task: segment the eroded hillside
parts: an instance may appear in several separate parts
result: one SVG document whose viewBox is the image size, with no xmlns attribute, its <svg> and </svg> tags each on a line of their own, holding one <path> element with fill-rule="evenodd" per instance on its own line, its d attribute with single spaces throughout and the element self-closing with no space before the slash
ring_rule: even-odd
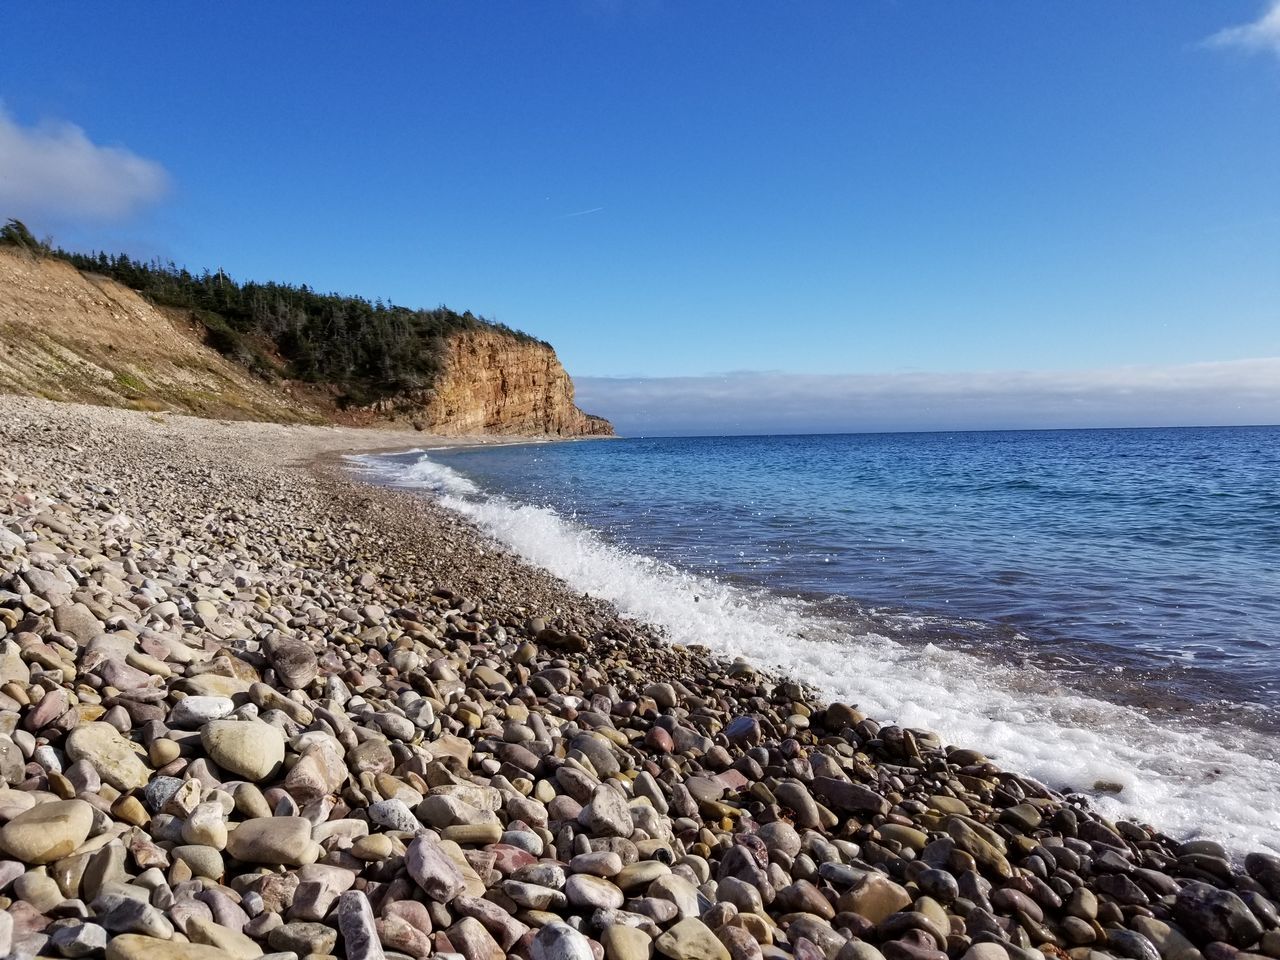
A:
<svg viewBox="0 0 1280 960">
<path fill-rule="evenodd" d="M 82 273 L 63 261 L 0 248 L 0 390 L 52 399 L 156 410 L 174 410 L 206 417 L 294 422 L 323 422 L 321 409 L 289 397 L 287 386 L 268 383 L 204 345 L 196 328 L 156 307 L 113 280 Z"/>
<path fill-rule="evenodd" d="M 549 345 L 514 332 L 477 322 L 430 340 L 432 353 L 421 366 L 430 371 L 414 383 L 376 383 L 378 397 L 353 403 L 340 383 L 294 379 L 288 359 L 274 353 L 270 339 L 237 336 L 237 350 L 222 354 L 210 345 L 209 313 L 157 304 L 122 284 L 54 257 L 36 257 L 22 250 L 0 247 L 0 391 L 62 400 L 188 413 L 204 417 L 291 422 L 385 424 L 452 434 L 552 435 L 564 437 L 612 434 L 608 421 L 587 415 L 576 407 L 572 382 Z"/>
</svg>

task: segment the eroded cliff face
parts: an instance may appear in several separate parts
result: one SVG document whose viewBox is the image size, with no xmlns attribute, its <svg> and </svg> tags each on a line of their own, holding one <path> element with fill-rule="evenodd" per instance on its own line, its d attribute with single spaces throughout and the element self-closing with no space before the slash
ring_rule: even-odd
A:
<svg viewBox="0 0 1280 960">
<path fill-rule="evenodd" d="M 271 421 L 413 426 L 450 435 L 485 434 L 568 437 L 613 435 L 610 423 L 584 413 L 574 405 L 574 386 L 550 346 L 490 328 L 453 333 L 445 342 L 438 376 L 431 386 L 389 397 L 368 408 L 341 406 L 338 386 L 289 381 L 283 357 L 267 358 L 275 368 L 270 376 L 260 376 L 208 346 L 188 311 L 159 308 L 134 291 L 103 277 L 82 273 L 65 261 L 0 248 L 0 392 L 27 394 L 57 400 L 187 413 L 204 417 Z"/>
<path fill-rule="evenodd" d="M 389 399 L 377 405 L 379 413 L 395 417 L 409 417 L 430 431 L 454 435 L 484 434 L 571 437 L 614 435 L 609 421 L 584 413 L 575 405 L 573 383 L 550 346 L 516 338 L 496 329 L 455 332 L 447 341 L 439 374 L 432 388 Z"/>
</svg>

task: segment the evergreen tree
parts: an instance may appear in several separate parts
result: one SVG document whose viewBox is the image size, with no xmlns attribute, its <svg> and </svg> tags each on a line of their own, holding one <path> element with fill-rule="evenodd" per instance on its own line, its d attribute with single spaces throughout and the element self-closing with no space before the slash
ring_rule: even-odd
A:
<svg viewBox="0 0 1280 960">
<path fill-rule="evenodd" d="M 345 403 L 365 404 L 409 388 L 428 386 L 438 369 L 447 337 L 452 331 L 491 328 L 530 342 L 542 342 L 466 311 L 460 314 L 442 305 L 433 309 L 409 309 L 380 298 L 376 300 L 334 293 L 320 294 L 307 284 L 237 282 L 221 269 L 195 274 L 171 261 L 136 262 L 124 253 L 109 257 L 105 252 L 84 254 L 58 249 L 56 255 L 84 271 L 104 274 L 159 304 L 188 310 L 203 325 L 208 345 L 266 377 L 279 368 L 270 353 L 284 359 L 284 375 L 294 379 L 333 385 Z M 22 223 L 12 220 L 0 232 L 0 242 L 38 251 L 42 248 Z"/>
</svg>

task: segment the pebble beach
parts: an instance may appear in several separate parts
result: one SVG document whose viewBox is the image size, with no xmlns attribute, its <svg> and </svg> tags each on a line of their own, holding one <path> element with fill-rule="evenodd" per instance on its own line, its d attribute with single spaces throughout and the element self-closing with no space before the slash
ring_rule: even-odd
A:
<svg viewBox="0 0 1280 960">
<path fill-rule="evenodd" d="M 1179 841 L 1147 823 L 1113 821 L 986 758 L 979 744 L 957 744 L 821 698 L 795 680 L 681 645 L 524 563 L 427 497 L 363 484 L 343 466 L 342 454 L 414 446 L 420 434 L 222 422 L 0 396 L 0 956 L 175 960 L 425 960 L 649 960 L 1241 960 L 1280 956 L 1280 858 L 1261 852 L 1237 859 L 1212 840 Z"/>
</svg>

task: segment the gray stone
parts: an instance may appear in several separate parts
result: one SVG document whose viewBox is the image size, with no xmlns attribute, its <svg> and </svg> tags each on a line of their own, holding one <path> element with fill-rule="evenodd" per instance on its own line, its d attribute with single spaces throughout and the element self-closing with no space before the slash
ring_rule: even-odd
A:
<svg viewBox="0 0 1280 960">
<path fill-rule="evenodd" d="M 94 954 L 99 954 L 106 950 L 108 937 L 106 929 L 95 923 L 82 923 L 77 925 L 60 927 L 53 932 L 50 941 L 62 956 L 70 958 L 79 958 Z"/>
<path fill-rule="evenodd" d="M 1240 897 L 1229 891 L 1221 890 L 1197 881 L 1190 881 L 1177 895 L 1174 906 L 1174 914 L 1179 923 L 1192 937 L 1203 942 L 1220 941 L 1242 948 L 1255 944 L 1263 932 L 1262 926 Z"/>
<path fill-rule="evenodd" d="M 368 806 L 369 818 L 372 822 L 389 830 L 412 834 L 422 833 L 423 826 L 406 804 L 400 799 L 393 798 L 374 802 Z"/>
<path fill-rule="evenodd" d="M 447 904 L 464 891 L 466 882 L 459 868 L 435 840 L 421 835 L 411 843 L 406 852 L 405 865 L 411 878 L 432 900 Z"/>
<path fill-rule="evenodd" d="M 386 960 L 383 948 L 378 938 L 371 906 L 365 892 L 350 889 L 339 897 L 336 910 L 338 926 L 342 937 L 346 960 Z"/>
<path fill-rule="evenodd" d="M 590 803 L 584 808 L 578 820 L 595 835 L 629 837 L 634 830 L 633 820 L 625 797 L 611 786 L 603 783 L 592 792 Z"/>
<path fill-rule="evenodd" d="M 594 956 L 587 938 L 563 922 L 553 922 L 542 927 L 534 937 L 530 946 L 530 957 L 534 960 L 594 960 Z"/>
</svg>

